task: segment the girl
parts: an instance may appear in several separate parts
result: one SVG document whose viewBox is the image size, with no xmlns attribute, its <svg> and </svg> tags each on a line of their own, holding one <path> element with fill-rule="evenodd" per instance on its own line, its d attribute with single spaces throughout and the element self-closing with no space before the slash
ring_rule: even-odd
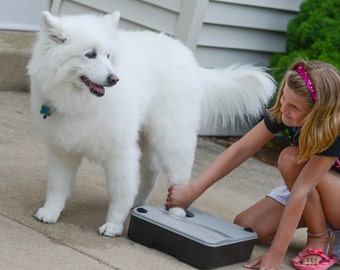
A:
<svg viewBox="0 0 340 270">
<path fill-rule="evenodd" d="M 257 259 L 244 267 L 251 268 L 259 265 L 261 269 L 279 269 L 294 233 L 302 217 L 308 229 L 308 238 L 306 246 L 292 262 L 297 269 L 307 269 L 316 265 L 327 269 L 336 262 L 336 257 L 331 257 L 332 245 L 334 238 L 330 227 L 340 228 L 340 174 L 338 158 L 340 154 L 340 139 L 339 135 L 340 127 L 340 72 L 333 66 L 323 62 L 298 60 L 288 70 L 280 87 L 275 105 L 268 112 L 263 120 L 238 141 L 227 149 L 199 176 L 193 181 L 186 185 L 176 185 L 169 188 L 165 206 L 170 208 L 175 207 L 186 208 L 208 188 L 213 184 L 228 174 L 235 168 L 256 152 L 279 132 L 285 130 L 289 133 L 292 139 L 292 145 L 286 148 L 281 152 L 278 162 L 279 170 L 286 184 L 290 191 L 290 195 L 279 222 L 271 245 L 268 251 Z"/>
</svg>

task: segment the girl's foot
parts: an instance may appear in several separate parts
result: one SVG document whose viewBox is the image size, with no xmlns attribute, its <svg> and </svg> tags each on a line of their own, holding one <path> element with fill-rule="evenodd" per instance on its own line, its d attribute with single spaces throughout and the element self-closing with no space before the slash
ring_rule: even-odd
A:
<svg viewBox="0 0 340 270">
<path fill-rule="evenodd" d="M 315 234 L 308 232 L 308 235 L 306 247 L 299 253 L 299 255 L 293 258 L 292 262 L 294 266 L 301 265 L 307 266 L 310 265 L 317 265 L 323 262 L 329 261 L 329 257 L 330 259 L 333 248 L 334 238 L 334 234 L 331 229 L 327 229 L 327 230 L 321 233 Z M 333 262 L 333 258 L 331 262 Z"/>
</svg>

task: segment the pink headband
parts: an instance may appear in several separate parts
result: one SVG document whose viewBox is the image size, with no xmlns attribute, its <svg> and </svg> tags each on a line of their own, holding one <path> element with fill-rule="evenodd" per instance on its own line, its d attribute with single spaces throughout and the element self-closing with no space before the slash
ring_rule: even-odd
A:
<svg viewBox="0 0 340 270">
<path fill-rule="evenodd" d="M 316 92 L 308 75 L 304 68 L 300 65 L 295 68 L 296 71 L 299 75 L 304 81 L 314 101 L 318 100 L 317 99 L 317 97 Z"/>
</svg>

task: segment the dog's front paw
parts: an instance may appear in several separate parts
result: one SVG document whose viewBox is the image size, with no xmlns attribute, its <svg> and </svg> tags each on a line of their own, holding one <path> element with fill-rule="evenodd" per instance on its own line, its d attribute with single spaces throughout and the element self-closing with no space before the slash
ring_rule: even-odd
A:
<svg viewBox="0 0 340 270">
<path fill-rule="evenodd" d="M 108 222 L 106 223 L 100 227 L 99 228 L 99 232 L 102 236 L 103 235 L 110 237 L 113 237 L 119 235 L 121 235 L 123 231 L 123 227 L 122 225 L 118 225 L 110 222 Z"/>
<path fill-rule="evenodd" d="M 171 215 L 182 218 L 186 217 L 186 212 L 183 208 L 177 207 L 173 207 L 175 208 L 169 208 L 169 210 L 168 210 Z"/>
<path fill-rule="evenodd" d="M 40 221 L 46 223 L 56 223 L 59 217 L 60 213 L 58 212 L 56 213 L 52 211 L 51 210 L 44 207 L 41 207 L 37 212 L 35 215 L 35 218 Z"/>
</svg>

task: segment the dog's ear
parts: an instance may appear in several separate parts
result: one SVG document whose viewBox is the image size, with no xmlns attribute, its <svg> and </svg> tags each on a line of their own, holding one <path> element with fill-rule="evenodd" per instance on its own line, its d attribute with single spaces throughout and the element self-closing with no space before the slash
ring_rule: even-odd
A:
<svg viewBox="0 0 340 270">
<path fill-rule="evenodd" d="M 57 24 L 57 20 L 51 13 L 47 11 L 43 11 L 42 16 L 42 26 L 45 30 L 49 30 L 55 28 Z"/>
<path fill-rule="evenodd" d="M 48 33 L 49 38 L 53 41 L 59 44 L 60 44 L 64 43 L 67 39 L 66 35 L 61 31 L 58 21 L 58 19 L 52 15 L 47 11 L 45 11 L 41 14 L 43 15 L 42 22 L 42 30 Z"/>
<path fill-rule="evenodd" d="M 106 14 L 104 17 L 104 20 L 113 27 L 116 28 L 118 24 L 120 17 L 120 13 L 119 11 L 115 11 L 115 12 L 110 14 Z"/>
</svg>

